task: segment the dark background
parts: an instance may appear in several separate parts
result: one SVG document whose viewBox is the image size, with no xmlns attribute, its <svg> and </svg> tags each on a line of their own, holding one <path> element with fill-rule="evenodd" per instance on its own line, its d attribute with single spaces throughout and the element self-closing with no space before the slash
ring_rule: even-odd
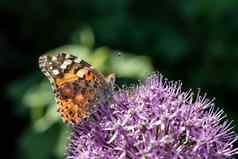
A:
<svg viewBox="0 0 238 159">
<path fill-rule="evenodd" d="M 78 32 L 88 28 L 95 39 L 92 45 L 85 45 L 92 50 L 105 46 L 111 50 L 120 50 L 122 54 L 136 56 L 147 56 L 154 70 L 162 73 L 171 80 L 182 80 L 185 88 L 201 88 L 203 92 L 207 92 L 209 97 L 216 97 L 217 106 L 224 109 L 228 117 L 234 120 L 235 130 L 237 131 L 238 114 L 237 109 L 238 83 L 238 0 L 203 0 L 199 1 L 183 0 L 178 1 L 172 0 L 165 1 L 119 0 L 66 0 L 58 1 L 36 0 L 0 0 L 0 69 L 1 75 L 0 82 L 1 94 L 0 98 L 2 111 L 2 143 L 4 154 L 9 158 L 32 158 L 30 154 L 39 153 L 50 142 L 42 138 L 43 143 L 36 142 L 36 150 L 27 151 L 29 146 L 34 149 L 33 139 L 41 140 L 42 133 L 33 134 L 28 143 L 24 143 L 25 137 L 29 137 L 33 123 L 31 109 L 21 102 L 25 90 L 36 85 L 43 78 L 38 68 L 38 56 L 52 49 L 69 44 L 75 44 L 78 40 L 72 40 Z M 48 149 L 46 155 L 37 158 L 62 158 L 62 152 L 56 155 Z M 118 80 L 127 83 L 139 79 L 136 77 L 123 77 Z M 59 123 L 52 126 L 55 132 L 63 126 Z"/>
</svg>

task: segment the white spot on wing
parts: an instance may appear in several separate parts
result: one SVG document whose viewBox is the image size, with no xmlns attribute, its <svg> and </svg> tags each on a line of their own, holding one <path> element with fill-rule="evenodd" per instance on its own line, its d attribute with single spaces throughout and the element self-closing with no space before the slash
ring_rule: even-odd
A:
<svg viewBox="0 0 238 159">
<path fill-rule="evenodd" d="M 59 70 L 55 69 L 53 70 L 52 71 L 52 72 L 54 75 L 58 75 L 60 73 Z"/>
<path fill-rule="evenodd" d="M 62 69 L 66 69 L 68 65 L 72 64 L 72 61 L 69 59 L 67 59 L 67 61 L 66 59 L 60 67 Z"/>
<path fill-rule="evenodd" d="M 52 61 L 57 61 L 57 57 L 53 56 L 52 57 Z"/>
<path fill-rule="evenodd" d="M 88 70 L 82 69 L 80 69 L 76 74 L 78 77 L 83 78 L 83 76 L 86 72 Z"/>
<path fill-rule="evenodd" d="M 80 58 L 76 58 L 74 61 L 74 62 L 79 63 L 82 61 Z"/>
<path fill-rule="evenodd" d="M 68 59 L 64 61 L 63 64 L 68 65 L 72 64 L 72 61 L 69 59 Z"/>
<path fill-rule="evenodd" d="M 62 69 L 66 69 L 67 67 L 67 65 L 63 64 L 59 67 Z"/>
</svg>

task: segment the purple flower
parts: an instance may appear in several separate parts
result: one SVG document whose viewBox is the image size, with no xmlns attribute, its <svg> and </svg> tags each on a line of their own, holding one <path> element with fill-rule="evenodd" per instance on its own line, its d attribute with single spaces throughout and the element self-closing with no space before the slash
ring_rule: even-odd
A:
<svg viewBox="0 0 238 159">
<path fill-rule="evenodd" d="M 126 158 L 133 159 L 212 159 L 219 159 L 228 158 L 238 153 L 238 148 L 234 148 L 233 146 L 237 139 L 236 134 L 232 131 L 231 122 L 226 120 L 222 110 L 218 110 L 215 106 L 212 100 L 207 99 L 205 95 L 201 96 L 199 92 L 195 96 L 191 90 L 184 92 L 181 87 L 181 82 L 168 81 L 159 74 L 154 74 L 149 77 L 139 86 L 118 91 L 114 93 L 110 101 L 98 104 L 98 110 L 87 120 L 83 120 L 79 125 L 74 126 L 71 138 L 67 148 L 66 159 L 122 159 Z"/>
</svg>

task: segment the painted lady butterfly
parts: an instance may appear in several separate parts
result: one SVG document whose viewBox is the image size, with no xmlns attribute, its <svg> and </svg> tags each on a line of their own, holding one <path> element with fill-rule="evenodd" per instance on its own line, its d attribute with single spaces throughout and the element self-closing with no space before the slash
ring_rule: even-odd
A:
<svg viewBox="0 0 238 159">
<path fill-rule="evenodd" d="M 81 119 L 89 117 L 89 116 L 94 109 L 96 104 L 101 100 L 106 99 L 111 95 L 113 86 L 115 79 L 115 75 L 113 74 L 109 75 L 106 79 L 101 73 L 96 70 L 89 64 L 83 60 L 78 58 L 75 56 L 63 53 L 58 53 L 60 54 L 49 56 L 51 55 L 43 55 L 39 57 L 39 66 L 44 75 L 48 78 L 51 83 L 53 91 L 55 95 L 57 104 L 57 110 L 60 114 L 63 119 L 66 123 L 74 124 L 78 124 L 81 120 Z"/>
</svg>

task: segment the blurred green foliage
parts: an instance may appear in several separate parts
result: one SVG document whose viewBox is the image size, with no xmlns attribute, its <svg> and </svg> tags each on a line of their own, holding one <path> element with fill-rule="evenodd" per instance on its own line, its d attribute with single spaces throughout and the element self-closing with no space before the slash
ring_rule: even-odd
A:
<svg viewBox="0 0 238 159">
<path fill-rule="evenodd" d="M 74 54 L 84 59 L 106 75 L 112 72 L 116 73 L 118 85 L 128 84 L 144 77 L 154 71 L 161 71 L 167 78 L 175 80 L 182 80 L 186 88 L 195 88 L 200 87 L 211 96 L 215 96 L 217 105 L 225 109 L 229 118 L 234 119 L 237 128 L 238 117 L 237 108 L 238 80 L 238 4 L 238 0 L 219 0 L 215 1 L 209 0 L 194 1 L 186 0 L 175 1 L 171 0 L 163 1 L 121 0 L 116 1 L 106 0 L 68 1 L 64 0 L 60 1 L 32 0 L 32 1 L 0 0 L 1 19 L 4 23 L 0 26 L 0 46 L 1 50 L 0 69 L 9 72 L 14 72 L 14 76 L 4 77 L 4 90 L 13 104 L 13 109 L 18 118 L 28 119 L 29 123 L 21 133 L 18 142 L 18 158 L 31 159 L 62 158 L 64 146 L 69 129 L 63 125 L 55 109 L 55 104 L 49 83 L 39 71 L 37 61 L 38 56 L 45 52 L 53 54 L 61 51 Z"/>
</svg>

